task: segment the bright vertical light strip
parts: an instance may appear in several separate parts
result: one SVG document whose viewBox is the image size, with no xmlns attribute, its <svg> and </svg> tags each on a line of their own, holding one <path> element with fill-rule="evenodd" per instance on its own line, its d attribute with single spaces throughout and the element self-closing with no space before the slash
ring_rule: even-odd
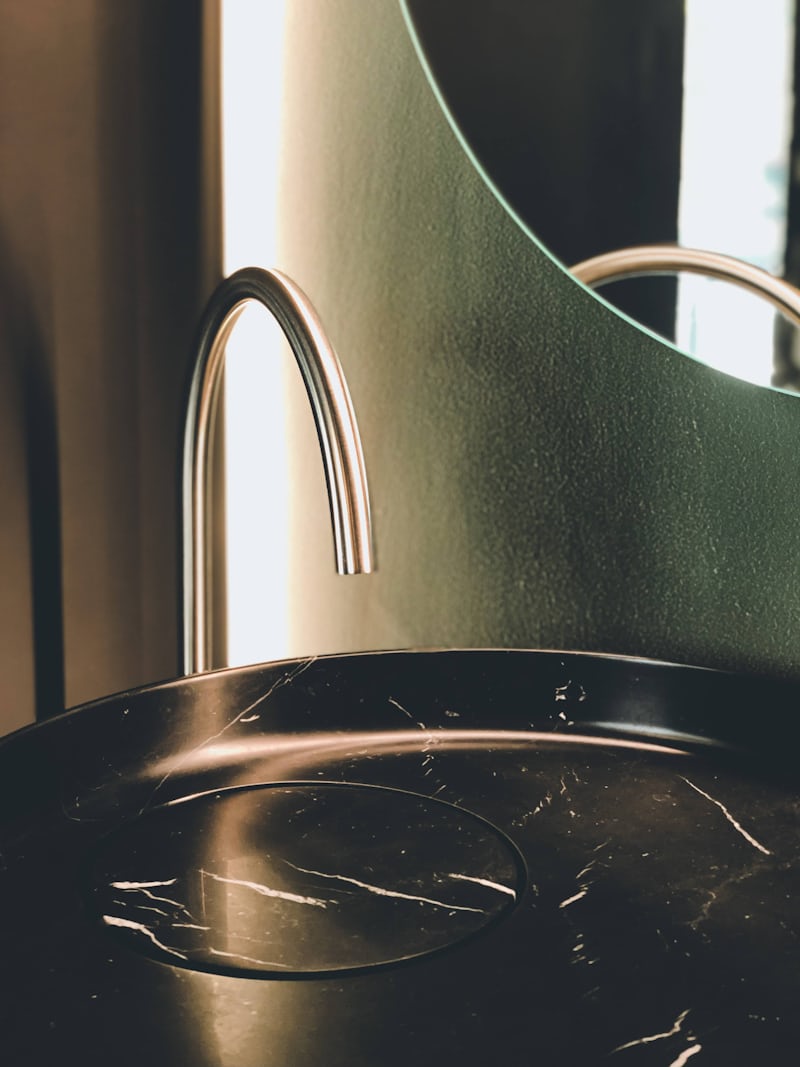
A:
<svg viewBox="0 0 800 1067">
<path fill-rule="evenodd" d="M 785 245 L 792 107 L 792 57 L 794 38 L 794 0 L 770 0 L 760 4 L 713 0 L 685 0 L 684 92 L 678 238 L 680 244 L 737 256 L 778 275 L 782 274 Z M 774 313 L 768 304 L 744 297 L 732 286 L 684 275 L 679 281 L 676 342 L 724 371 L 767 385 L 772 373 Z"/>
<path fill-rule="evenodd" d="M 262 308 L 250 307 L 244 312 L 228 345 L 225 387 L 227 595 L 228 664 L 236 665 L 283 657 L 288 652 L 288 504 L 289 486 L 282 384 L 284 355 L 277 326 Z M 224 268 L 226 275 L 243 266 L 275 266 L 276 252 L 277 194 L 281 109 L 284 0 L 222 0 L 222 101 Z"/>
</svg>

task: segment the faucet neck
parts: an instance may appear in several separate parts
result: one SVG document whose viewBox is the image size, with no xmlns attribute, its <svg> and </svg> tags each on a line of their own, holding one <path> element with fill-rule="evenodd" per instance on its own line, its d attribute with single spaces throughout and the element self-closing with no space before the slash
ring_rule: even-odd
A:
<svg viewBox="0 0 800 1067">
<path fill-rule="evenodd" d="M 340 574 L 370 573 L 374 568 L 369 494 L 359 430 L 342 367 L 308 298 L 289 278 L 277 271 L 251 267 L 234 272 L 217 287 L 201 317 L 185 421 L 182 476 L 183 626 L 183 673 L 188 676 L 211 668 L 212 606 L 211 602 L 210 469 L 214 423 L 227 341 L 241 311 L 250 300 L 259 303 L 273 315 L 286 337 L 300 369 L 313 412 L 326 475 L 337 569 Z"/>
</svg>

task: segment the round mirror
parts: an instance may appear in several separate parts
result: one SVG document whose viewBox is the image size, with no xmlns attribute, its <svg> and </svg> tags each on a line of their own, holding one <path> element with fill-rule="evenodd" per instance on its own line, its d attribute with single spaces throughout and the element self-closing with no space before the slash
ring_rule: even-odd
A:
<svg viewBox="0 0 800 1067">
<path fill-rule="evenodd" d="M 740 259 L 790 283 L 800 283 L 800 166 L 793 162 L 800 131 L 794 96 L 798 58 L 795 29 L 795 0 L 731 4 L 725 0 L 571 0 L 564 4 L 492 0 L 404 0 L 412 31 L 436 89 L 465 146 L 496 193 L 549 250 L 567 266 L 632 246 L 674 244 Z M 603 287 L 603 296 L 630 317 L 708 363 L 752 381 L 800 390 L 800 345 L 796 328 L 776 319 L 773 307 L 728 281 L 710 281 L 678 268 L 669 276 L 638 278 Z"/>
</svg>

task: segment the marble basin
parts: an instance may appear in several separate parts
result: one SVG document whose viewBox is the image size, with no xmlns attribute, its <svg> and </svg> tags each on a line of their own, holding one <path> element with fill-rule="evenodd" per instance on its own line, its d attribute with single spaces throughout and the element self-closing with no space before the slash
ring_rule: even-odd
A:
<svg viewBox="0 0 800 1067">
<path fill-rule="evenodd" d="M 114 696 L 13 735 L 0 744 L 0 956 L 5 977 L 0 1013 L 4 1065 L 186 1065 L 197 1067 L 357 1067 L 499 1063 L 661 1065 L 794 1062 L 800 1036 L 800 837 L 796 749 L 800 686 L 633 659 L 558 652 L 467 650 L 334 656 L 216 672 Z"/>
</svg>

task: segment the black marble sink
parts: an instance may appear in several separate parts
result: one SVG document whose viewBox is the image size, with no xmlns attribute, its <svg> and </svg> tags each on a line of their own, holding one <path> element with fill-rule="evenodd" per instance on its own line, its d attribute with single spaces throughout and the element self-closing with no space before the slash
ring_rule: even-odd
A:
<svg viewBox="0 0 800 1067">
<path fill-rule="evenodd" d="M 222 1067 L 358 1067 L 489 1063 L 646 1065 L 795 1063 L 800 1035 L 800 832 L 797 751 L 800 686 L 615 657 L 519 651 L 456 651 L 342 656 L 218 672 L 116 696 L 16 734 L 0 744 L 0 959 L 4 977 L 0 1010 L 3 1064 L 37 1067 L 56 1063 Z"/>
</svg>

